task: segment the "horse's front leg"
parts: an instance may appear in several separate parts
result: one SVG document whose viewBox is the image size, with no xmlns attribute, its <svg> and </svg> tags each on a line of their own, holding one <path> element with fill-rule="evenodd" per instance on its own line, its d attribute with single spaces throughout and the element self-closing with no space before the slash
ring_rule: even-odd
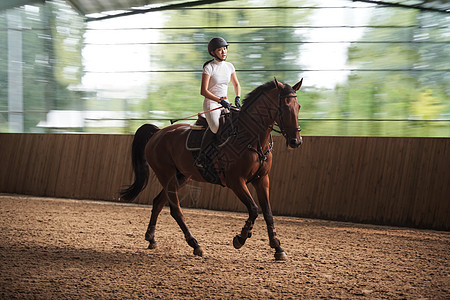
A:
<svg viewBox="0 0 450 300">
<path fill-rule="evenodd" d="M 230 187 L 236 195 L 244 204 L 248 208 L 249 217 L 241 231 L 241 233 L 235 236 L 233 240 L 233 244 L 236 249 L 241 248 L 245 243 L 247 238 L 251 238 L 254 223 L 258 215 L 258 207 L 252 197 L 244 180 L 240 180 L 235 186 Z"/>
<path fill-rule="evenodd" d="M 267 227 L 269 239 L 270 247 L 275 249 L 275 260 L 283 260 L 287 259 L 287 256 L 283 249 L 281 248 L 279 239 L 276 236 L 272 212 L 269 200 L 269 176 L 267 175 L 253 182 L 264 217 Z"/>
</svg>

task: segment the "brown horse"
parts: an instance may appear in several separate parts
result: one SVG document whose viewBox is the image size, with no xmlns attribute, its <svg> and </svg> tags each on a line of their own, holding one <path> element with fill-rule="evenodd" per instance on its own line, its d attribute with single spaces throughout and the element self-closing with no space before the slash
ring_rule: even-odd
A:
<svg viewBox="0 0 450 300">
<path fill-rule="evenodd" d="M 247 238 L 251 237 L 251 232 L 258 213 L 258 207 L 248 189 L 247 184 L 251 183 L 254 187 L 267 225 L 270 247 L 275 248 L 275 258 L 279 261 L 287 258 L 276 236 L 271 208 L 269 200 L 269 173 L 272 163 L 272 152 L 271 132 L 276 122 L 286 140 L 287 147 L 298 148 L 302 142 L 298 120 L 299 106 L 296 93 L 301 87 L 302 80 L 293 86 L 279 82 L 276 79 L 260 86 L 246 96 L 235 126 L 235 135 L 224 145 L 219 148 L 216 161 L 220 163 L 222 172 L 222 184 L 231 189 L 247 208 L 249 216 L 241 232 L 233 239 L 233 245 L 237 249 L 243 246 Z M 149 248 L 155 248 L 155 227 L 157 218 L 165 204 L 169 203 L 171 215 L 177 222 L 184 234 L 187 242 L 194 250 L 194 255 L 202 256 L 203 252 L 198 243 L 186 225 L 177 194 L 178 190 L 191 180 L 202 182 L 206 181 L 194 165 L 193 153 L 185 149 L 186 140 L 191 129 L 189 124 L 176 124 L 160 129 L 153 125 L 145 124 L 136 131 L 132 146 L 132 161 L 135 178 L 134 183 L 127 188 L 121 191 L 121 199 L 131 201 L 145 188 L 149 175 L 148 165 L 152 168 L 163 188 L 161 192 L 154 198 L 151 216 L 145 238 L 149 243 Z"/>
</svg>

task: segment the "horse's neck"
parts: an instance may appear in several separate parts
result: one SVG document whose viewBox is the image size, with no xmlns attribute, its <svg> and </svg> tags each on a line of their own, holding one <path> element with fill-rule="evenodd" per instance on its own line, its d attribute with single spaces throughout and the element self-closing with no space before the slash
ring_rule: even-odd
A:
<svg viewBox="0 0 450 300">
<path fill-rule="evenodd" d="M 239 122 L 240 131 L 244 129 L 242 134 L 250 137 L 251 141 L 248 141 L 252 144 L 257 143 L 264 145 L 268 144 L 270 138 L 271 128 L 274 124 L 278 106 L 277 100 L 277 89 L 272 89 L 274 90 L 264 92 L 256 99 L 254 101 L 245 111 L 240 113 Z"/>
</svg>

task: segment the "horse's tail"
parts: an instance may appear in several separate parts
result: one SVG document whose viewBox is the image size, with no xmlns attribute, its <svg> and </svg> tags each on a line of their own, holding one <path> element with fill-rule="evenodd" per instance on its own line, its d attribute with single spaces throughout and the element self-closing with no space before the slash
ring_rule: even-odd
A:
<svg viewBox="0 0 450 300">
<path fill-rule="evenodd" d="M 150 124 L 144 124 L 135 133 L 132 145 L 132 163 L 133 169 L 135 176 L 135 180 L 133 184 L 124 189 L 120 190 L 120 199 L 126 201 L 131 201 L 135 199 L 138 195 L 146 186 L 148 181 L 149 175 L 149 167 L 146 161 L 145 154 L 145 149 L 146 145 L 150 139 L 156 132 L 160 130 L 157 126 Z"/>
</svg>

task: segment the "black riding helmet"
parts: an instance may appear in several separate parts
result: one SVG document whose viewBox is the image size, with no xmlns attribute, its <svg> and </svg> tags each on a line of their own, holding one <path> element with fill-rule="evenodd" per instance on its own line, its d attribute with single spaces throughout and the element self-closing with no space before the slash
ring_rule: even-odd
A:
<svg viewBox="0 0 450 300">
<path fill-rule="evenodd" d="M 208 50 L 209 54 L 216 58 L 220 60 L 222 60 L 214 54 L 214 51 L 219 48 L 224 47 L 228 47 L 228 45 L 224 38 L 219 37 L 215 37 L 210 40 L 208 44 Z"/>
</svg>

